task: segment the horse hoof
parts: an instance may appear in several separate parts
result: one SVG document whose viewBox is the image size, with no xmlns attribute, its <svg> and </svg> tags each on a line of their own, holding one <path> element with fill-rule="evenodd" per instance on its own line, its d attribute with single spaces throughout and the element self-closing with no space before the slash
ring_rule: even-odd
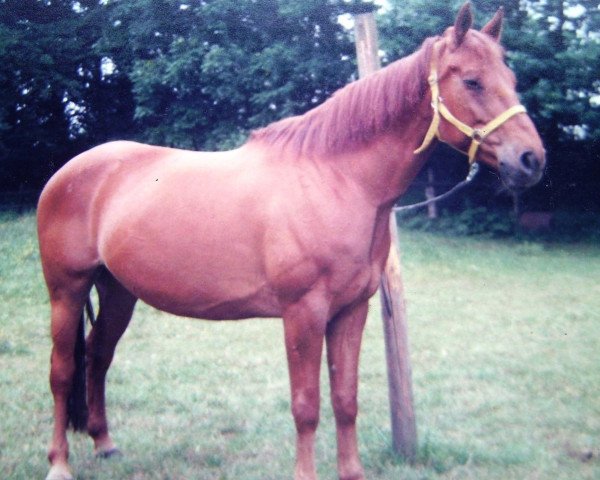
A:
<svg viewBox="0 0 600 480">
<path fill-rule="evenodd" d="M 74 478 L 71 474 L 67 467 L 61 466 L 52 466 L 45 480 L 74 480 Z"/>
<path fill-rule="evenodd" d="M 102 450 L 95 453 L 96 458 L 102 459 L 106 459 L 115 457 L 119 457 L 123 456 L 123 454 L 119 448 L 115 447 L 114 447 L 107 450 Z"/>
</svg>

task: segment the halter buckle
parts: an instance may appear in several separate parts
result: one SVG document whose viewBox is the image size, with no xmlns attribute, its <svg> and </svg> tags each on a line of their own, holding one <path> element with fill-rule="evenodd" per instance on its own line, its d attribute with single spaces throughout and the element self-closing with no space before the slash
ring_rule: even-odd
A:
<svg viewBox="0 0 600 480">
<path fill-rule="evenodd" d="M 474 128 L 471 136 L 472 140 L 478 143 L 482 143 L 484 140 L 486 135 L 484 130 L 478 128 Z"/>
</svg>

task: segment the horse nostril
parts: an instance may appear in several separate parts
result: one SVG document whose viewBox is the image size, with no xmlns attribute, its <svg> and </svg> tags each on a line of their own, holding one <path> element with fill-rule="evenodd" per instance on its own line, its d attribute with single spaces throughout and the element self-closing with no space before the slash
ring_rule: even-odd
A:
<svg viewBox="0 0 600 480">
<path fill-rule="evenodd" d="M 526 151 L 521 155 L 520 160 L 522 166 L 527 170 L 531 172 L 539 171 L 540 165 L 540 161 L 535 154 L 531 151 Z"/>
</svg>

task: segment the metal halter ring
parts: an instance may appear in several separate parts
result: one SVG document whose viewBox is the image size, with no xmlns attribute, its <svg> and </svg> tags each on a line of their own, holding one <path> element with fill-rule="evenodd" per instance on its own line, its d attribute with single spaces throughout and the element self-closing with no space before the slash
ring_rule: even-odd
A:
<svg viewBox="0 0 600 480">
<path fill-rule="evenodd" d="M 481 143 L 483 142 L 486 136 L 485 130 L 483 130 L 478 128 L 474 128 L 471 136 L 472 140 Z"/>
</svg>

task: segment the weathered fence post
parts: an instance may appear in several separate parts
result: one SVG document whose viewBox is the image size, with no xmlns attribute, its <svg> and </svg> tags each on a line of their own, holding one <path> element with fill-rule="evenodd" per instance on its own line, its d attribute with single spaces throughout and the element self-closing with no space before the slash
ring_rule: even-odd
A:
<svg viewBox="0 0 600 480">
<path fill-rule="evenodd" d="M 396 218 L 393 212 L 390 218 L 391 247 L 385 270 L 382 276 L 380 291 L 382 308 L 388 377 L 393 446 L 394 450 L 409 462 L 415 462 L 417 446 L 417 438 L 412 389 L 412 376 L 408 345 L 406 309 L 403 289 Z M 360 77 L 367 76 L 380 68 L 378 51 L 377 30 L 373 11 L 354 15 L 355 25 L 355 36 L 359 73 Z"/>
<path fill-rule="evenodd" d="M 381 282 L 380 291 L 386 350 L 392 432 L 394 450 L 410 463 L 415 462 L 417 450 L 417 440 L 416 421 L 413 404 L 412 381 L 412 373 L 408 342 L 408 325 L 399 251 L 398 229 L 395 215 L 393 212 L 390 218 L 390 232 L 392 240 L 390 251 Z"/>
<path fill-rule="evenodd" d="M 370 75 L 381 68 L 378 52 L 378 44 L 377 29 L 373 12 L 367 12 L 354 15 L 354 19 L 355 41 L 357 54 L 359 77 L 361 78 Z"/>
</svg>

